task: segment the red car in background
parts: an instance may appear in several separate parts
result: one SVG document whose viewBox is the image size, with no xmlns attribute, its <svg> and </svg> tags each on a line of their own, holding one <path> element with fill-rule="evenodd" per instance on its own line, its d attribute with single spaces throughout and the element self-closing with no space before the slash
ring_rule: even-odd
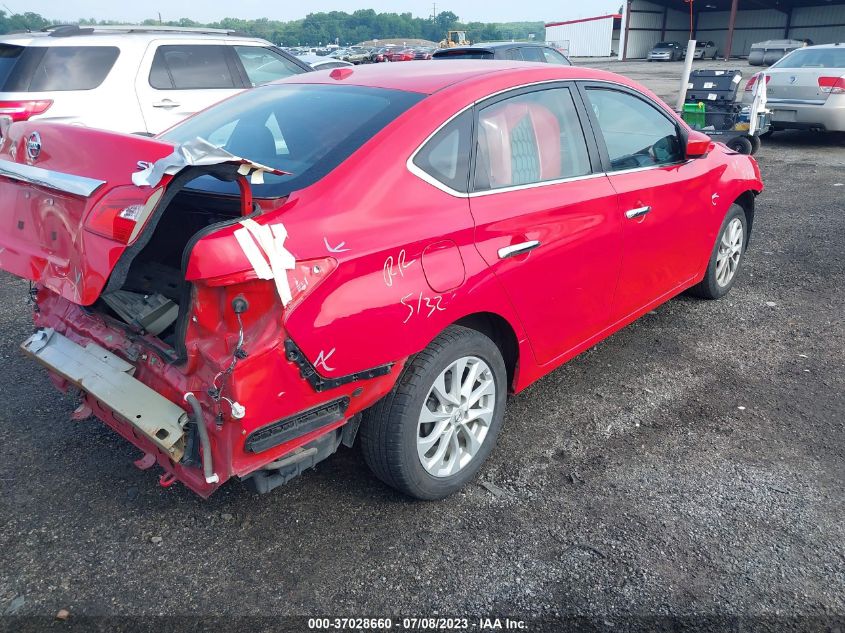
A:
<svg viewBox="0 0 845 633">
<path fill-rule="evenodd" d="M 415 56 L 415 49 L 405 48 L 403 49 L 398 49 L 390 51 L 386 55 L 387 60 L 391 62 L 409 61 L 413 61 Z"/>
<path fill-rule="evenodd" d="M 46 367 L 57 387 L 79 393 L 78 419 L 93 414 L 143 451 L 139 467 L 161 466 L 164 485 L 177 479 L 204 497 L 235 476 L 266 492 L 358 439 L 368 464 L 381 480 L 414 497 L 433 500 L 451 494 L 476 476 L 501 430 L 507 394 L 518 392 L 576 355 L 686 289 L 711 300 L 726 295 L 736 281 L 755 215 L 755 197 L 763 188 L 757 163 L 692 130 L 653 94 L 625 77 L 592 69 L 517 62 L 457 61 L 447 64 L 375 65 L 300 75 L 237 95 L 190 118 L 155 139 L 34 121 L 4 125 L 0 154 L 0 267 L 31 281 L 36 331 L 21 347 Z"/>
</svg>

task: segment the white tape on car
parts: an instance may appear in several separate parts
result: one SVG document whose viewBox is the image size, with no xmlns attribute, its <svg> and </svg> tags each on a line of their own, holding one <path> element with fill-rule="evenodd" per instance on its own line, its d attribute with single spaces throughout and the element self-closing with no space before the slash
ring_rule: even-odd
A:
<svg viewBox="0 0 845 633">
<path fill-rule="evenodd" d="M 286 271 L 295 269 L 296 261 L 294 256 L 285 248 L 284 243 L 288 236 L 287 231 L 283 224 L 261 225 L 250 218 L 246 218 L 239 223 L 244 227 L 235 231 L 234 235 L 257 275 L 261 279 L 273 279 L 283 306 L 287 306 L 292 299 L 292 295 Z"/>
</svg>

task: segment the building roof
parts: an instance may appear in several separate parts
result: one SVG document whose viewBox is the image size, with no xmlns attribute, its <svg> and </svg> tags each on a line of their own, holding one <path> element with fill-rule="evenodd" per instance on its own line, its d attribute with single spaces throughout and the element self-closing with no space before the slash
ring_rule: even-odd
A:
<svg viewBox="0 0 845 633">
<path fill-rule="evenodd" d="M 560 26 L 593 21 L 611 19 L 617 19 L 621 20 L 622 16 L 621 14 L 608 14 L 604 15 L 564 21 L 546 23 L 544 27 Z"/>
</svg>

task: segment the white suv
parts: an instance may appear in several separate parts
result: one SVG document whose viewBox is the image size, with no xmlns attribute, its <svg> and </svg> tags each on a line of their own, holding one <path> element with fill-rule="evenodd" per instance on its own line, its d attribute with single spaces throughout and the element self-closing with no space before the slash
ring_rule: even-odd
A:
<svg viewBox="0 0 845 633">
<path fill-rule="evenodd" d="M 312 70 L 309 66 L 278 49 L 269 42 L 223 30 L 125 26 L 97 27 L 58 26 L 41 32 L 12 34 L 0 37 L 0 114 L 11 116 L 12 120 L 45 119 L 129 133 L 157 134 L 186 117 L 242 90 L 277 79 Z"/>
</svg>

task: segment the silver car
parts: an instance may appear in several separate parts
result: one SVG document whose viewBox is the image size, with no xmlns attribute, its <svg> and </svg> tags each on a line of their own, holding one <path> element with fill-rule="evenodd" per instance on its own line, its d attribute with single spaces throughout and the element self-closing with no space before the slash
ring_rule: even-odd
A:
<svg viewBox="0 0 845 633">
<path fill-rule="evenodd" d="M 766 77 L 768 106 L 772 113 L 772 130 L 795 129 L 807 129 L 825 131 L 845 131 L 845 44 L 829 44 L 805 47 L 791 52 L 765 71 L 754 76 L 750 81 L 751 87 L 746 87 L 744 101 L 750 104 L 753 93 L 753 86 L 762 74 Z"/>
<path fill-rule="evenodd" d="M 671 41 L 665 42 L 658 42 L 647 55 L 647 61 L 674 61 L 682 59 L 685 55 L 684 50 L 680 43 Z"/>
<path fill-rule="evenodd" d="M 715 60 L 718 54 L 717 47 L 713 41 L 697 41 L 694 53 L 694 59 L 710 59 Z M 683 56 L 685 59 L 686 55 L 686 51 L 684 51 Z"/>
</svg>

